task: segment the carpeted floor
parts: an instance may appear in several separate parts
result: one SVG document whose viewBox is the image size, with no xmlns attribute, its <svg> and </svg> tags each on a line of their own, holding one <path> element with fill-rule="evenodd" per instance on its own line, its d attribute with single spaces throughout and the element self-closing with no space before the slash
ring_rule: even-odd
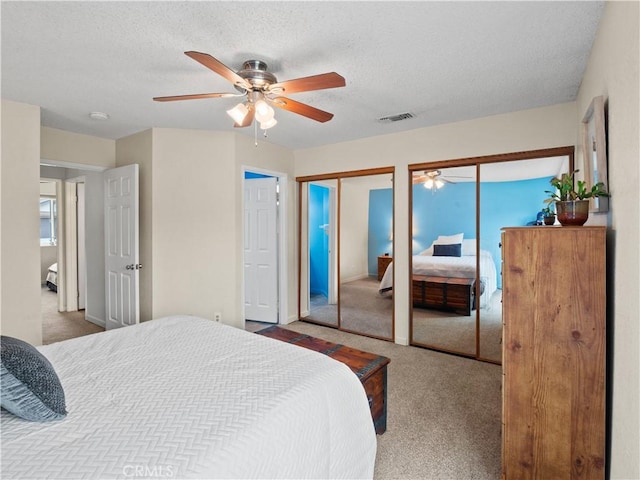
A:
<svg viewBox="0 0 640 480">
<path fill-rule="evenodd" d="M 391 291 L 382 295 L 378 293 L 379 283 L 375 278 L 371 277 L 342 284 L 340 288 L 340 329 L 391 339 L 392 333 L 393 299 Z M 475 355 L 476 347 L 476 310 L 472 311 L 470 316 L 460 315 L 456 313 L 424 308 L 413 308 L 413 340 L 417 343 L 468 354 Z M 502 327 L 501 304 L 501 290 L 497 290 L 492 296 L 488 305 L 482 307 L 480 311 L 480 357 L 501 362 L 501 339 Z M 337 305 L 327 305 L 325 297 L 311 301 L 311 315 L 305 319 L 337 326 Z"/>
<path fill-rule="evenodd" d="M 41 293 L 42 315 L 42 326 L 43 344 L 47 345 L 53 343 L 68 339 L 104 331 L 104 328 L 94 324 L 85 320 L 85 311 L 67 312 L 62 313 L 57 311 L 57 294 L 46 287 L 42 287 Z"/>
<path fill-rule="evenodd" d="M 387 431 L 378 438 L 378 448 L 374 478 L 378 480 L 395 479 L 445 479 L 468 480 L 496 479 L 500 477 L 501 389 L 501 370 L 500 366 L 414 347 L 407 347 L 384 341 L 347 333 L 334 329 L 302 322 L 295 322 L 284 327 L 292 330 L 389 357 L 391 361 L 388 367 L 388 418 Z M 247 321 L 249 331 L 264 328 L 264 324 L 250 325 Z"/>
<path fill-rule="evenodd" d="M 390 296 L 383 296 L 378 293 L 379 283 L 374 276 L 342 284 L 340 284 L 340 328 L 347 330 L 388 339 L 392 338 L 393 301 Z M 305 319 L 337 326 L 337 306 L 316 300 L 312 298 L 310 315 Z"/>
<path fill-rule="evenodd" d="M 474 355 L 476 350 L 475 338 L 476 324 L 476 310 L 472 311 L 470 316 L 460 315 L 456 313 L 422 308 L 413 308 L 413 341 L 420 344 L 431 345 L 467 354 Z M 502 315 L 501 305 L 502 291 L 497 289 L 492 296 L 489 304 L 480 309 L 480 357 L 501 362 Z"/>
</svg>

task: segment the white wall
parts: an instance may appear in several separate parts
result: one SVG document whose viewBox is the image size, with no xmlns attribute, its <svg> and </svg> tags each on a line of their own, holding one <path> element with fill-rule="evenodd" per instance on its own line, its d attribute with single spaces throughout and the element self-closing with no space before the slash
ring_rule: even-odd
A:
<svg viewBox="0 0 640 480">
<path fill-rule="evenodd" d="M 592 99 L 603 94 L 608 104 L 608 176 L 611 195 L 609 215 L 590 216 L 589 223 L 607 225 L 609 246 L 609 332 L 613 337 L 609 357 L 613 374 L 610 380 L 613 387 L 612 398 L 610 474 L 611 479 L 640 479 L 640 323 L 637 315 L 640 310 L 640 197 L 638 183 L 640 177 L 639 118 L 640 6 L 639 2 L 607 2 L 598 30 L 577 100 L 576 124 L 580 123 Z M 581 138 L 577 136 L 576 143 L 581 144 Z"/>
<path fill-rule="evenodd" d="M 2 239 L 0 256 L 2 260 L 0 273 L 2 288 L 0 295 L 0 329 L 3 335 L 13 336 L 37 345 L 42 343 L 40 284 L 39 208 L 40 109 L 36 106 L 2 100 L 1 147 L 1 168 L 2 172 L 0 192 L 1 202 Z"/>
<path fill-rule="evenodd" d="M 103 174 L 99 172 L 86 172 L 85 177 L 85 231 L 86 277 L 87 289 L 86 294 L 85 317 L 92 322 L 102 326 L 106 326 L 105 285 L 105 252 L 104 209 L 104 181 Z"/>
<path fill-rule="evenodd" d="M 296 176 L 392 166 L 396 167 L 394 186 L 394 249 L 395 333 L 396 343 L 407 344 L 409 336 L 409 247 L 409 186 L 408 165 L 426 162 L 573 145 L 577 136 L 576 107 L 574 102 L 460 122 L 303 150 L 294 151 Z"/>
</svg>

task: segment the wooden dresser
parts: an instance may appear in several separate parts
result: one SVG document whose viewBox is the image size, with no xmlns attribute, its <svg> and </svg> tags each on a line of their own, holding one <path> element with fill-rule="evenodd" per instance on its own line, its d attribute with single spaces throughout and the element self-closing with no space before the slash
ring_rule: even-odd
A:
<svg viewBox="0 0 640 480">
<path fill-rule="evenodd" d="M 371 353 L 358 350 L 304 334 L 276 326 L 272 326 L 255 333 L 290 343 L 322 353 L 347 365 L 356 375 L 362 383 L 366 393 L 375 429 L 377 434 L 382 434 L 386 431 L 387 413 L 387 366 L 390 361 L 389 358 Z"/>
<path fill-rule="evenodd" d="M 503 229 L 502 239 L 503 311 L 503 372 L 502 479 L 603 479 L 605 475 L 605 433 L 606 255 L 606 227 L 567 227 L 541 226 Z"/>
</svg>

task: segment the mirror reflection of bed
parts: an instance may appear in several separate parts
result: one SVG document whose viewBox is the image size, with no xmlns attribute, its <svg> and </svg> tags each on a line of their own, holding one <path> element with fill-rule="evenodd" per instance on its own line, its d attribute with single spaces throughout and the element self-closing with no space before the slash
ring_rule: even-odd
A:
<svg viewBox="0 0 640 480">
<path fill-rule="evenodd" d="M 374 170 L 361 175 L 343 172 L 339 178 L 303 181 L 300 186 L 301 206 L 301 266 L 307 266 L 308 272 L 300 274 L 300 318 L 305 321 L 338 328 L 342 330 L 388 340 L 393 340 L 393 298 L 379 295 L 378 258 L 387 253 L 390 259 L 392 254 L 393 200 L 393 186 L 391 169 L 384 169 L 385 173 L 378 173 Z"/>
<path fill-rule="evenodd" d="M 412 169 L 413 186 L 412 191 L 412 301 L 411 344 L 472 357 L 496 363 L 501 363 L 502 315 L 502 297 L 500 237 L 502 227 L 534 224 L 547 196 L 550 178 L 568 170 L 573 159 L 572 154 L 542 156 L 538 157 L 523 152 L 521 160 L 516 153 L 513 159 L 498 159 L 492 162 L 471 160 L 459 162 L 460 166 L 446 167 L 441 164 L 425 164 Z M 431 181 L 426 189 L 425 184 L 429 177 L 426 173 L 435 171 L 442 180 L 440 186 Z M 380 289 L 388 288 L 384 278 Z"/>
</svg>

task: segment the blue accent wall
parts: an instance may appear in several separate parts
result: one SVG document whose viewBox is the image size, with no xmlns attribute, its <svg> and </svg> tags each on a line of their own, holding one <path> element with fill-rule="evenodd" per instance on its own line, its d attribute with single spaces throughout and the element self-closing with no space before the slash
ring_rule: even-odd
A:
<svg viewBox="0 0 640 480">
<path fill-rule="evenodd" d="M 451 235 L 463 232 L 465 239 L 476 239 L 476 185 L 473 181 L 446 185 L 435 193 L 419 184 L 413 186 L 413 233 L 412 254 L 415 255 L 428 248 L 439 235 Z M 499 246 L 500 240 L 500 228 L 507 226 L 524 226 L 536 220 L 537 214 L 544 205 L 544 201 L 551 177 L 508 182 L 480 182 L 480 248 L 491 252 L 498 272 L 498 287 L 501 288 L 500 268 L 501 254 Z M 377 256 L 386 252 L 391 253 L 391 243 L 389 239 L 389 227 L 392 216 L 392 188 L 370 191 L 369 230 L 369 249 L 368 258 L 370 274 L 377 270 Z"/>
<path fill-rule="evenodd" d="M 480 249 L 488 251 L 492 254 L 498 274 L 498 288 L 501 288 L 501 277 L 500 272 L 501 254 L 499 245 L 501 241 L 501 228 L 507 226 L 524 226 L 536 221 L 537 214 L 544 206 L 544 200 L 549 196 L 543 192 L 550 188 L 550 176 L 540 178 L 509 182 L 481 182 L 480 199 Z"/>
<path fill-rule="evenodd" d="M 393 190 L 389 188 L 387 189 L 378 189 L 370 190 L 369 195 L 369 202 L 368 225 L 369 232 L 368 239 L 368 274 L 371 276 L 377 276 L 377 257 L 386 253 L 392 256 L 392 242 L 391 237 L 393 225 Z"/>
<path fill-rule="evenodd" d="M 329 192 L 329 188 L 313 184 L 309 184 L 308 199 L 308 223 L 310 279 L 310 294 L 321 294 L 328 297 L 329 265 L 329 237 L 320 226 L 329 224 L 330 201 Z"/>
<path fill-rule="evenodd" d="M 270 175 L 258 173 L 247 171 L 245 171 L 244 177 L 245 179 L 260 178 L 271 178 L 272 176 Z"/>
<path fill-rule="evenodd" d="M 413 185 L 413 234 L 412 253 L 415 255 L 428 248 L 439 235 L 451 235 L 463 232 L 465 238 L 475 238 L 476 194 L 476 182 L 462 182 L 454 184 L 447 184 L 436 192 L 426 188 L 421 184 Z"/>
</svg>

